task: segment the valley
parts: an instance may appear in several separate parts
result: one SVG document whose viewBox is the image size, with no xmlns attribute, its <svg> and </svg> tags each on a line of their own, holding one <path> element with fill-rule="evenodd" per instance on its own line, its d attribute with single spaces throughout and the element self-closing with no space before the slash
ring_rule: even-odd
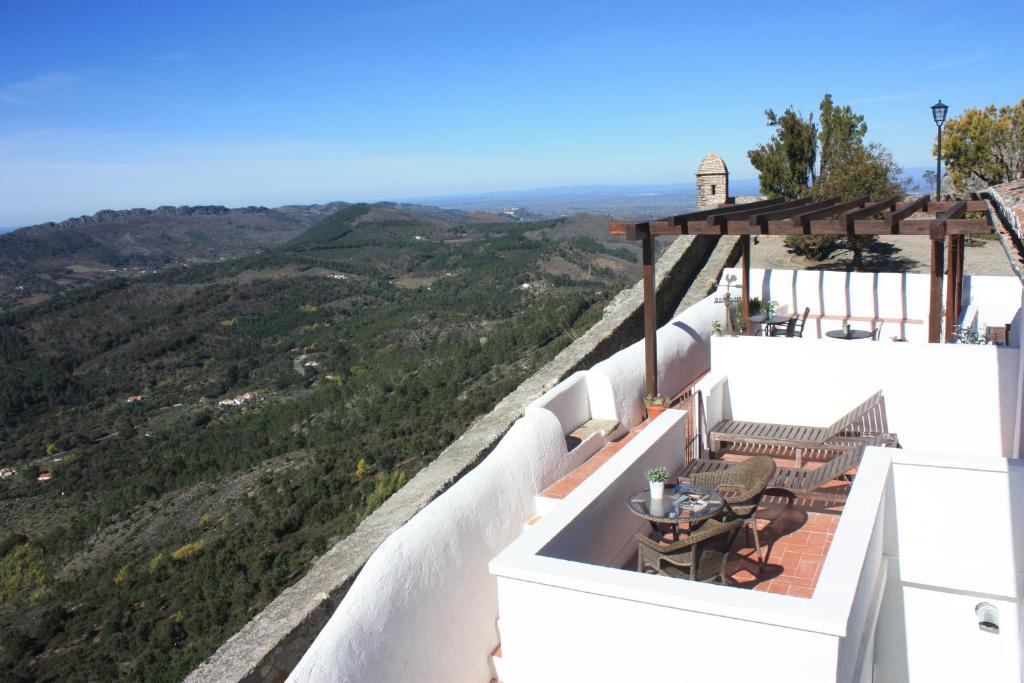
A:
<svg viewBox="0 0 1024 683">
<path fill-rule="evenodd" d="M 607 235 L 607 216 L 583 215 L 540 221 L 513 221 L 497 215 L 384 204 L 354 204 L 275 228 L 273 237 L 196 252 L 184 247 L 163 266 L 140 261 L 137 270 L 105 272 L 109 256 L 92 245 L 34 259 L 0 263 L 2 277 L 41 280 L 48 269 L 87 265 L 86 277 L 53 289 L 45 302 L 15 305 L 0 315 L 0 466 L 14 471 L 0 482 L 0 678 L 7 680 L 178 680 L 307 569 L 312 561 L 431 460 L 476 419 L 596 320 L 609 299 L 640 272 L 636 247 Z M 90 238 L 98 244 L 118 241 L 102 230 Z M 157 238 L 138 226 L 137 244 Z"/>
</svg>

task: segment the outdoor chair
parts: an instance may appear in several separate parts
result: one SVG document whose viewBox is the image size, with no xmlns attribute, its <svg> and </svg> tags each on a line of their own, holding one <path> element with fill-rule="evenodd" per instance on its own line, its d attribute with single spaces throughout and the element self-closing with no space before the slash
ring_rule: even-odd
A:
<svg viewBox="0 0 1024 683">
<path fill-rule="evenodd" d="M 665 576 L 705 582 L 718 582 L 725 585 L 725 569 L 730 549 L 738 529 L 744 523 L 742 519 L 736 518 L 725 523 L 712 519 L 706 521 L 690 535 L 673 542 L 666 542 L 638 533 L 634 536 L 638 544 L 637 568 L 639 572 L 659 574 Z"/>
<path fill-rule="evenodd" d="M 771 336 L 776 337 L 795 337 L 795 327 L 798 319 L 795 317 L 791 317 L 787 322 L 784 328 L 777 326 L 771 330 Z"/>
<path fill-rule="evenodd" d="M 802 337 L 807 318 L 810 312 L 810 308 L 806 306 L 795 327 L 794 332 L 794 336 L 798 337 Z"/>
<path fill-rule="evenodd" d="M 882 432 L 882 392 L 877 392 L 827 427 L 815 427 L 734 420 L 722 420 L 708 430 L 708 448 L 714 454 L 719 453 L 723 444 L 730 444 L 730 450 L 739 453 L 781 456 L 796 450 L 797 466 L 801 465 L 802 451 L 818 449 L 831 450 L 836 437 L 870 435 Z"/>
<path fill-rule="evenodd" d="M 726 519 L 742 519 L 748 534 L 752 534 L 755 548 L 759 562 L 762 562 L 760 540 L 757 527 L 757 512 L 765 490 L 774 478 L 777 468 L 775 461 L 769 456 L 755 456 L 729 467 L 705 471 L 695 471 L 685 477 L 685 482 L 716 490 L 726 498 Z"/>
</svg>

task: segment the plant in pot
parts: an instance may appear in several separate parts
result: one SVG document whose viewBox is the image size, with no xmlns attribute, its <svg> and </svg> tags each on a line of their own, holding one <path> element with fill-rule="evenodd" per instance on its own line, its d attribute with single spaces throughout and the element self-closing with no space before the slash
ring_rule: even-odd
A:
<svg viewBox="0 0 1024 683">
<path fill-rule="evenodd" d="M 717 320 L 713 320 L 711 323 L 711 331 L 713 336 L 722 336 L 722 328 L 721 323 Z"/>
<path fill-rule="evenodd" d="M 651 468 L 646 471 L 645 475 L 650 487 L 650 495 L 652 500 L 662 499 L 664 493 L 664 484 L 668 477 L 668 472 L 666 467 L 662 466 L 657 466 Z"/>
<path fill-rule="evenodd" d="M 668 408 L 669 402 L 667 397 L 660 393 L 653 395 L 649 395 L 645 397 L 644 402 L 648 418 L 654 419 Z"/>
</svg>

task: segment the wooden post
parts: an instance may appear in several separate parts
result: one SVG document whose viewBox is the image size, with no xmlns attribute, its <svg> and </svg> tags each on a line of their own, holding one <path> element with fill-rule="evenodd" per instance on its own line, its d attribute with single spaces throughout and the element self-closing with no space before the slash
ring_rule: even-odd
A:
<svg viewBox="0 0 1024 683">
<path fill-rule="evenodd" d="M 929 329 L 929 343 L 937 343 L 941 341 L 942 325 L 941 315 L 942 309 L 942 286 L 944 253 L 943 248 L 943 239 L 932 237 L 931 244 L 930 297 L 929 319 L 928 323 Z"/>
<path fill-rule="evenodd" d="M 950 236 L 947 240 L 946 299 L 945 320 L 944 339 L 948 344 L 954 340 L 954 329 L 958 315 L 958 311 L 956 303 L 956 286 L 958 251 L 957 246 L 958 236 Z"/>
<path fill-rule="evenodd" d="M 750 269 L 751 245 L 751 239 L 750 235 L 744 235 L 740 237 L 742 256 L 742 279 L 741 286 L 742 310 L 744 330 L 744 334 L 748 333 L 750 313 L 750 298 L 749 291 Z"/>
<path fill-rule="evenodd" d="M 957 260 L 956 308 L 958 319 L 963 310 L 963 291 L 964 269 L 966 235 L 961 234 L 956 238 L 958 255 Z"/>
<path fill-rule="evenodd" d="M 643 287 L 643 309 L 645 352 L 645 390 L 647 395 L 654 395 L 658 394 L 657 375 L 656 319 L 654 251 L 654 239 L 649 228 L 643 232 L 642 241 Z"/>
</svg>

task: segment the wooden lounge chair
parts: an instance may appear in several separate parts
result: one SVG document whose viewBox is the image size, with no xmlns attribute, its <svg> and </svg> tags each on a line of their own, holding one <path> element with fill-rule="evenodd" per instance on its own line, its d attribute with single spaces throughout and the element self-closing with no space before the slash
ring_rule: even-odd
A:
<svg viewBox="0 0 1024 683">
<path fill-rule="evenodd" d="M 830 449 L 830 442 L 838 437 L 880 433 L 883 428 L 881 417 L 881 407 L 882 395 L 879 391 L 827 427 L 816 427 L 733 420 L 722 420 L 708 431 L 709 450 L 714 454 L 718 454 L 723 444 L 730 444 L 731 451 L 779 455 L 784 451 L 797 450 L 798 464 L 802 449 Z"/>
<path fill-rule="evenodd" d="M 859 465 L 867 445 L 884 445 L 886 441 L 880 438 L 873 444 L 863 444 L 840 453 L 819 468 L 781 467 L 777 468 L 768 488 L 786 489 L 802 498 L 832 500 L 845 498 L 845 495 L 839 496 L 818 490 L 824 485 L 849 473 Z M 694 459 L 683 468 L 680 475 L 680 481 L 697 481 L 704 473 L 726 471 L 744 464 L 718 460 Z M 894 437 L 890 443 L 896 443 Z"/>
</svg>

